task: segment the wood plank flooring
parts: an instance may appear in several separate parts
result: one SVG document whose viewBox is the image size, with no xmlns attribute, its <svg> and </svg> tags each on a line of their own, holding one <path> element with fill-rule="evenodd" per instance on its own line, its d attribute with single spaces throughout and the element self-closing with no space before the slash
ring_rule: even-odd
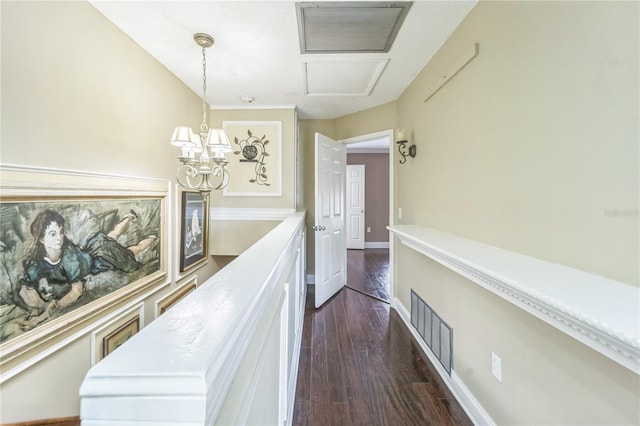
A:
<svg viewBox="0 0 640 426">
<path fill-rule="evenodd" d="M 385 248 L 381 249 L 372 248 L 361 250 L 347 250 L 347 286 L 353 289 L 388 302 L 390 301 L 389 286 L 389 249 Z"/>
<path fill-rule="evenodd" d="M 385 303 L 345 287 L 317 311 L 313 305 L 313 285 L 308 292 L 293 420 L 292 425 L 467 425 L 472 424 L 435 370 L 423 356 L 420 349 L 396 312 Z"/>
</svg>

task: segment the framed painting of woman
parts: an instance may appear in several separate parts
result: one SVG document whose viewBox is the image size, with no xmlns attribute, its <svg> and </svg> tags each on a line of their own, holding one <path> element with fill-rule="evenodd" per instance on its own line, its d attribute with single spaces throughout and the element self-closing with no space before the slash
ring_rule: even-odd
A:
<svg viewBox="0 0 640 426">
<path fill-rule="evenodd" d="M 36 353 L 35 348 L 45 348 L 56 343 L 64 335 L 74 330 L 79 331 L 101 317 L 108 309 L 116 307 L 128 299 L 164 282 L 168 277 L 167 255 L 166 208 L 169 187 L 168 182 L 80 173 L 61 173 L 46 170 L 30 171 L 6 166 L 0 169 L 2 173 L 0 205 L 0 366 L 5 370 L 28 359 L 28 355 Z"/>
</svg>

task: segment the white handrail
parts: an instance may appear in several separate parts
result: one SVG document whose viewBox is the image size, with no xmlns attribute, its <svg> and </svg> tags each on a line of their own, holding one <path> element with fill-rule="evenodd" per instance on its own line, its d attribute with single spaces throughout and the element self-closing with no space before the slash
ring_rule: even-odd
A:
<svg viewBox="0 0 640 426">
<path fill-rule="evenodd" d="M 162 421 L 164 425 L 213 425 L 220 413 L 234 380 L 241 381 L 239 369 L 245 357 L 262 357 L 263 348 L 275 343 L 268 341 L 272 329 L 281 334 L 301 329 L 298 324 L 291 326 L 288 322 L 287 306 L 296 298 L 296 306 L 300 306 L 300 290 L 304 284 L 304 212 L 297 212 L 290 216 L 245 252 L 89 371 L 80 389 L 82 423 L 86 425 L 110 424 L 115 425 L 139 425 Z M 293 366 L 286 372 L 297 371 L 297 354 L 294 349 L 294 356 L 279 365 Z M 299 344 L 299 336 L 284 336 L 283 342 L 291 341 Z M 251 405 L 250 397 L 243 397 L 244 410 Z M 285 307 L 278 316 L 277 303 Z M 287 356 L 287 350 L 280 350 L 280 357 Z M 289 400 L 292 389 L 287 389 L 285 393 Z M 295 384 L 295 380 L 285 380 L 284 383 Z M 267 362 L 264 368 L 275 368 Z"/>
</svg>

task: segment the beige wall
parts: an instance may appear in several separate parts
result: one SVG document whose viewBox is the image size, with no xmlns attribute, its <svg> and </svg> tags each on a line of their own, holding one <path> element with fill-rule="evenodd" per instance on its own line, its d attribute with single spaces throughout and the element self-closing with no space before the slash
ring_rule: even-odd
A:
<svg viewBox="0 0 640 426">
<path fill-rule="evenodd" d="M 418 148 L 418 156 L 396 167 L 397 206 L 403 208 L 403 223 L 415 223 L 638 286 L 639 232 L 638 222 L 639 166 L 639 3 L 632 2 L 479 2 L 397 102 L 398 127 L 406 129 Z M 407 307 L 412 287 L 454 328 L 454 371 L 498 424 L 639 424 L 640 377 L 456 274 L 401 245 L 396 245 L 395 295 Z M 429 86 L 477 41 L 480 54 L 424 104 Z M 491 376 L 491 352 L 502 358 L 503 382 L 499 383 Z"/>
<path fill-rule="evenodd" d="M 365 232 L 365 242 L 389 242 L 389 233 L 386 228 L 389 224 L 389 155 L 377 153 L 347 153 L 347 164 L 360 164 L 365 166 L 365 228 L 370 227 L 372 232 Z"/>
<path fill-rule="evenodd" d="M 395 128 L 396 118 L 396 110 L 397 106 L 396 102 L 390 102 L 382 105 L 334 119 L 334 123 L 335 139 L 345 139 Z"/>
<path fill-rule="evenodd" d="M 162 179 L 173 182 L 177 161 L 169 140 L 174 126 L 180 123 L 200 123 L 200 98 L 86 2 L 19 2 L 1 1 L 2 98 L 1 145 L 2 163 Z M 90 365 L 90 329 L 85 334 L 17 376 L 0 384 L 0 423 L 79 415 L 78 389 Z M 155 302 L 177 286 L 172 282 L 169 287 L 145 299 L 145 324 L 153 320 Z M 198 283 L 202 283 L 219 269 L 214 261 L 185 277 L 198 276 Z M 176 215 L 176 205 L 169 207 L 169 214 Z M 166 229 L 167 234 L 173 234 L 175 229 Z"/>
<path fill-rule="evenodd" d="M 637 375 L 546 323 L 443 266 L 400 244 L 395 251 L 395 265 L 399 278 L 394 293 L 406 308 L 410 306 L 410 286 L 414 289 L 453 330 L 453 369 L 491 417 L 497 425 L 640 425 L 638 405 L 640 398 L 640 381 Z M 491 352 L 498 354 L 502 361 L 502 383 L 498 382 L 491 374 Z"/>
<path fill-rule="evenodd" d="M 6 2 L 2 1 L 2 162 L 136 176 L 172 179 L 177 161 L 169 140 L 175 123 L 192 122 L 196 125 L 200 120 L 198 97 L 90 5 L 83 2 Z"/>
<path fill-rule="evenodd" d="M 418 156 L 397 169 L 398 205 L 404 209 L 403 222 L 421 224 L 639 286 L 639 159 L 638 2 L 480 2 L 398 101 L 398 127 L 405 128 L 418 146 Z M 427 88 L 476 41 L 480 46 L 480 54 L 425 104 Z M 414 196 L 419 183 L 422 196 Z"/>
<path fill-rule="evenodd" d="M 211 221 L 212 225 L 209 247 L 211 254 L 215 256 L 237 256 L 241 254 L 276 227 L 281 222 L 277 221 L 249 221 L 218 220 Z"/>
<path fill-rule="evenodd" d="M 282 123 L 282 196 L 225 196 L 222 191 L 214 191 L 211 195 L 211 207 L 238 208 L 295 209 L 295 151 L 297 118 L 294 108 L 290 109 L 234 109 L 226 110 L 216 109 L 211 111 L 210 121 L 213 128 L 222 128 L 225 121 L 266 121 Z M 243 221 L 217 220 L 211 222 L 210 248 L 212 253 L 216 255 L 239 255 L 247 248 L 256 242 L 274 228 L 277 222 L 263 221 Z M 275 179 L 275 172 L 271 169 L 269 175 L 271 179 Z M 239 161 L 232 155 L 228 155 L 229 161 Z M 231 179 L 239 177 L 232 174 Z"/>
</svg>

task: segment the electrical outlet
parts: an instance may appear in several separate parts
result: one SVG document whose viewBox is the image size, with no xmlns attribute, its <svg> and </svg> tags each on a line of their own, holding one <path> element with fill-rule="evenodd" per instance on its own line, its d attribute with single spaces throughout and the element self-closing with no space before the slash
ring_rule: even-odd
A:
<svg viewBox="0 0 640 426">
<path fill-rule="evenodd" d="M 400 207 L 398 207 L 398 219 L 401 220 L 402 218 L 402 208 Z"/>
<path fill-rule="evenodd" d="M 367 227 L 367 233 L 370 233 L 371 231 L 371 227 Z"/>
<path fill-rule="evenodd" d="M 502 383 L 502 373 L 501 362 L 501 358 L 499 357 L 494 353 L 492 353 L 491 361 L 492 363 L 492 373 L 495 378 L 501 383 Z"/>
</svg>

